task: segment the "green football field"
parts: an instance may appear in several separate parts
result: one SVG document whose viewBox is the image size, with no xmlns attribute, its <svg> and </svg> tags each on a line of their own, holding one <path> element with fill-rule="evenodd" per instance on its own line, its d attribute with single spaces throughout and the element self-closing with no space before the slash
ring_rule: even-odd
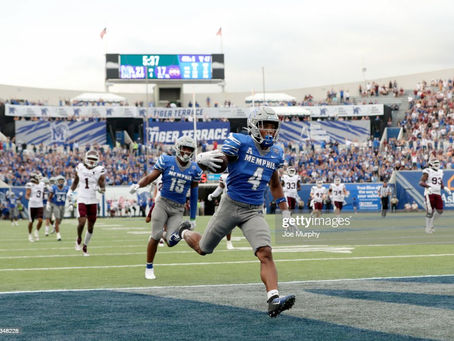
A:
<svg viewBox="0 0 454 341">
<path fill-rule="evenodd" d="M 199 256 L 183 242 L 173 248 L 159 247 L 155 262 L 156 280 L 144 280 L 145 254 L 150 227 L 142 218 L 120 218 L 98 219 L 89 247 L 90 257 L 83 257 L 81 251 L 75 251 L 76 220 L 64 220 L 62 226 L 62 241 L 57 243 L 54 233 L 45 238 L 42 226 L 39 242 L 30 243 L 27 238 L 26 221 L 21 221 L 19 226 L 11 226 L 9 221 L 0 221 L 0 310 L 3 317 L 0 328 L 20 328 L 20 333 L 14 338 L 76 339 L 81 325 L 85 326 L 87 339 L 263 339 L 263 334 L 271 327 L 270 333 L 279 332 L 280 339 L 378 339 L 451 339 L 454 334 L 454 214 L 447 212 L 436 222 L 435 234 L 424 234 L 424 213 L 396 213 L 383 218 L 378 214 L 343 214 L 351 223 L 347 226 L 318 225 L 302 228 L 298 236 L 284 236 L 274 216 L 267 216 L 273 235 L 273 254 L 278 269 L 281 294 L 296 294 L 296 306 L 273 321 L 266 316 L 265 291 L 259 275 L 259 263 L 238 228 L 234 230 L 233 239 L 234 250 L 227 250 L 223 240 L 212 255 Z M 155 317 L 165 313 L 177 319 L 176 312 L 196 322 L 175 326 Z M 94 301 L 102 319 L 92 325 L 79 317 L 87 310 L 93 309 Z M 58 330 L 46 317 L 50 315 L 71 320 Z M 112 323 L 129 317 L 134 318 L 136 325 L 123 326 L 120 333 Z M 28 319 L 24 304 L 34 311 L 43 314 L 42 323 Z M 215 323 L 218 319 L 235 321 L 241 328 L 235 331 Z M 210 217 L 198 217 L 196 230 L 202 232 Z M 135 317 L 144 300 L 154 300 L 142 308 L 151 312 Z M 130 314 L 116 312 L 116 306 L 126 305 Z M 63 310 L 75 301 L 79 302 L 74 308 L 75 314 Z M 201 310 L 207 315 L 203 318 L 191 315 Z M 151 324 L 155 326 L 153 335 L 146 333 Z M 98 333 L 102 326 L 106 334 Z M 335 218 L 325 213 L 324 218 Z"/>
</svg>

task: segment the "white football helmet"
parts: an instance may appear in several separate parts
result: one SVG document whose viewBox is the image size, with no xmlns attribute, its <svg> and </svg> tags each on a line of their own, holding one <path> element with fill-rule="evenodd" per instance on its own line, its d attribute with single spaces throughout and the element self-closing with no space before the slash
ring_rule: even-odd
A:
<svg viewBox="0 0 454 341">
<path fill-rule="evenodd" d="M 293 167 L 288 167 L 287 172 L 289 176 L 292 176 L 296 175 L 296 169 Z"/>
<path fill-rule="evenodd" d="M 57 185 L 62 186 L 64 186 L 66 181 L 65 180 L 64 176 L 62 175 L 60 175 L 55 178 L 56 180 Z"/>
<path fill-rule="evenodd" d="M 323 181 L 321 180 L 317 180 L 317 182 L 316 183 L 318 188 L 321 188 L 323 184 Z"/>
<path fill-rule="evenodd" d="M 94 168 L 98 165 L 99 157 L 98 152 L 94 150 L 90 150 L 86 152 L 84 159 L 84 163 L 86 167 L 90 169 Z"/>
<path fill-rule="evenodd" d="M 33 173 L 32 175 L 31 173 L 30 180 L 33 183 L 39 184 L 40 180 L 40 178 L 39 174 Z"/>
<path fill-rule="evenodd" d="M 339 177 L 335 177 L 334 182 L 337 186 L 338 185 L 341 183 L 341 179 Z"/>
<path fill-rule="evenodd" d="M 49 185 L 50 184 L 50 180 L 46 177 L 44 177 L 40 180 L 46 185 Z"/>
<path fill-rule="evenodd" d="M 431 159 L 428 164 L 433 170 L 438 171 L 440 167 L 440 161 L 437 159 Z"/>
<path fill-rule="evenodd" d="M 181 161 L 185 163 L 190 161 L 192 158 L 196 149 L 196 144 L 193 138 L 192 138 L 188 136 L 183 136 L 179 138 L 178 139 L 175 144 L 175 149 L 176 155 Z M 188 155 L 187 152 L 182 152 L 182 147 L 186 147 L 192 149 L 192 152 Z"/>
<path fill-rule="evenodd" d="M 253 110 L 249 115 L 247 122 L 248 130 L 252 138 L 262 147 L 267 148 L 272 146 L 276 142 L 278 138 L 280 125 L 280 121 L 277 115 L 273 109 L 269 107 L 260 107 Z M 264 138 L 259 130 L 264 129 L 264 124 L 270 122 L 274 124 L 274 131 L 271 135 L 267 134 Z M 270 132 L 271 128 L 268 132 Z"/>
</svg>

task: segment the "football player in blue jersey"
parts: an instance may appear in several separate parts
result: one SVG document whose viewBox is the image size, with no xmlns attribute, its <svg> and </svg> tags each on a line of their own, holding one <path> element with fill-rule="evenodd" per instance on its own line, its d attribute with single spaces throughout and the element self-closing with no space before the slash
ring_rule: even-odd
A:
<svg viewBox="0 0 454 341">
<path fill-rule="evenodd" d="M 283 311 L 291 308 L 296 300 L 294 295 L 280 297 L 278 291 L 278 279 L 276 267 L 272 255 L 270 228 L 263 215 L 264 191 L 269 183 L 272 195 L 282 212 L 284 218 L 290 218 L 290 214 L 279 177 L 278 169 L 283 166 L 283 150 L 274 144 L 278 137 L 280 122 L 278 117 L 272 108 L 263 107 L 253 110 L 248 119 L 248 127 L 249 135 L 239 134 L 231 134 L 224 142 L 222 152 L 214 151 L 198 154 L 197 161 L 201 167 L 216 171 L 216 168 L 222 168 L 219 163 L 228 164 L 227 193 L 223 195 L 218 209 L 208 223 L 203 235 L 191 230 L 189 222 L 183 222 L 179 227 L 180 236 L 185 239 L 189 246 L 202 255 L 211 254 L 223 237 L 230 233 L 235 226 L 239 227 L 252 247 L 261 264 L 260 275 L 267 291 L 268 313 L 270 317 L 276 317 Z"/>
<path fill-rule="evenodd" d="M 151 173 L 142 178 L 137 184 L 133 184 L 130 189 L 130 193 L 133 194 L 140 188 L 145 187 L 162 175 L 162 183 L 161 194 L 157 200 L 153 209 L 151 218 L 152 226 L 152 231 L 148 241 L 147 252 L 147 261 L 145 273 L 145 279 L 155 279 L 153 264 L 154 259 L 160 239 L 163 238 L 169 247 L 175 246 L 181 239 L 178 232 L 179 226 L 183 219 L 184 208 L 188 191 L 190 191 L 190 226 L 193 230 L 195 226 L 198 196 L 198 183 L 201 179 L 202 171 L 198 165 L 191 160 L 196 149 L 195 141 L 190 136 L 182 136 L 176 141 L 175 148 L 176 156 L 165 155 L 161 155 L 155 165 Z M 163 236 L 164 226 L 166 226 L 167 232 Z"/>
<path fill-rule="evenodd" d="M 14 192 L 10 189 L 6 194 L 6 197 L 10 214 L 11 226 L 15 226 L 14 225 L 18 226 L 18 210 L 17 199 Z"/>
<path fill-rule="evenodd" d="M 69 186 L 65 185 L 65 179 L 61 174 L 55 178 L 57 183 L 50 188 L 49 195 L 47 204 L 47 208 L 50 212 L 50 216 L 54 215 L 56 220 L 55 224 L 55 228 L 57 241 L 61 241 L 61 236 L 59 227 L 62 220 L 64 216 L 66 199 L 69 190 Z"/>
</svg>

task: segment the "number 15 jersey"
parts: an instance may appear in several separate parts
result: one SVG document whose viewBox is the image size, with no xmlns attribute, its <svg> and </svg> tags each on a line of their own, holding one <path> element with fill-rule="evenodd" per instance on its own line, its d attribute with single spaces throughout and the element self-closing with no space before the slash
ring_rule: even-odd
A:
<svg viewBox="0 0 454 341">
<path fill-rule="evenodd" d="M 201 182 L 202 171 L 198 165 L 195 162 L 191 161 L 184 167 L 180 166 L 175 156 L 161 155 L 153 168 L 162 172 L 162 183 L 161 196 L 171 200 L 180 204 L 184 204 L 186 201 L 187 194 L 191 186 L 192 182 Z"/>
<path fill-rule="evenodd" d="M 98 185 L 98 181 L 101 176 L 105 174 L 105 168 L 102 166 L 97 166 L 91 169 L 87 168 L 83 163 L 79 163 L 76 167 L 76 172 L 78 176 L 79 180 L 77 191 L 77 203 L 82 203 L 87 205 L 92 204 L 97 204 L 98 202 L 96 195 Z"/>
<path fill-rule="evenodd" d="M 283 150 L 278 146 L 273 146 L 265 151 L 260 150 L 250 135 L 232 133 L 224 142 L 222 151 L 225 155 L 237 157 L 237 160 L 228 164 L 229 175 L 227 179 L 227 193 L 231 199 L 240 202 L 253 205 L 262 205 L 264 201 L 264 194 L 266 187 L 275 171 L 283 166 Z"/>
</svg>

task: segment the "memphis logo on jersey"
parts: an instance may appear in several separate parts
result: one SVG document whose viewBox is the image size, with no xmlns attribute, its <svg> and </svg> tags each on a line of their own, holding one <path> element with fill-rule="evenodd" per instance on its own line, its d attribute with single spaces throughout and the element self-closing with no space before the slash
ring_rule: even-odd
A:
<svg viewBox="0 0 454 341">
<path fill-rule="evenodd" d="M 250 162 L 259 166 L 263 166 L 274 170 L 276 167 L 276 166 L 275 162 L 264 159 L 258 157 L 253 155 L 253 152 L 251 147 L 249 147 L 245 155 L 244 160 Z"/>
</svg>

